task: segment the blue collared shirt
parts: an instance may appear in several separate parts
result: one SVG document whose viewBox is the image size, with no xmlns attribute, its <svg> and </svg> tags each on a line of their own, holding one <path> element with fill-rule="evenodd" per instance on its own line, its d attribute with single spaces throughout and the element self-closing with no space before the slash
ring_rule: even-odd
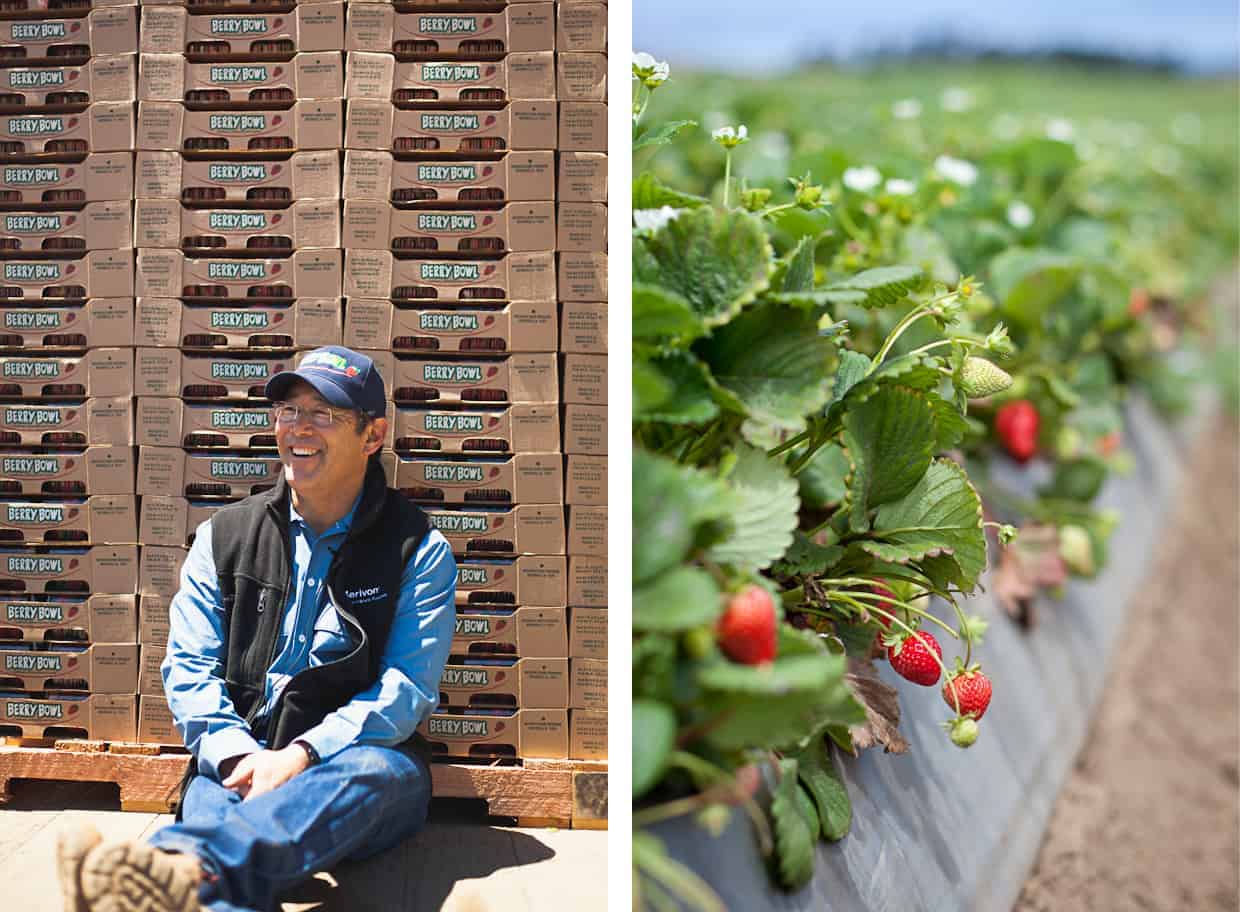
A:
<svg viewBox="0 0 1240 912">
<path fill-rule="evenodd" d="M 394 618 L 376 682 L 303 735 L 324 760 L 353 744 L 395 745 L 407 739 L 438 703 L 438 686 L 455 628 L 456 564 L 448 542 L 433 529 L 403 570 Z M 200 773 L 219 779 L 219 765 L 229 757 L 261 750 L 266 745 L 255 739 L 229 697 L 223 677 L 227 656 L 223 609 L 212 552 L 212 527 L 209 519 L 200 526 L 181 572 L 181 586 L 170 607 L 171 627 L 167 654 L 161 668 L 165 691 L 178 731 L 197 760 Z M 275 659 L 266 676 L 264 705 L 254 726 L 258 731 L 287 682 L 302 669 L 339 659 L 349 650 L 349 638 L 338 613 L 326 596 L 324 577 L 353 520 L 360 496 L 346 516 L 318 536 L 290 504 L 290 537 L 293 555 L 292 582 Z"/>
</svg>

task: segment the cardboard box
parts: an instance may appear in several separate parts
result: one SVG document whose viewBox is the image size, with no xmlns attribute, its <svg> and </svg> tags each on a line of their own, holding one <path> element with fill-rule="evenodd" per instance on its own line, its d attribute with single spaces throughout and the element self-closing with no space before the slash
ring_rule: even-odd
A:
<svg viewBox="0 0 1240 912">
<path fill-rule="evenodd" d="M 228 505 L 229 501 L 190 500 L 182 496 L 160 495 L 146 495 L 141 500 L 139 522 L 139 535 L 144 546 L 185 547 L 191 545 L 200 525 L 221 508 Z"/>
<path fill-rule="evenodd" d="M 91 153 L 133 150 L 135 125 L 132 104 L 128 102 L 109 102 L 99 101 L 76 113 L 0 114 L 0 140 L 3 144 L 5 160 L 75 156 Z"/>
<path fill-rule="evenodd" d="M 242 352 L 198 353 L 166 348 L 138 348 L 134 350 L 136 361 L 135 378 L 138 396 L 180 396 L 190 400 L 256 400 L 269 405 L 264 392 L 266 381 L 276 374 L 295 365 L 295 359 L 291 355 L 251 354 Z"/>
<path fill-rule="evenodd" d="M 129 395 L 120 397 L 87 399 L 84 403 L 0 403 L 0 439 L 7 445 L 24 447 L 61 446 L 85 447 L 89 444 L 133 445 L 134 441 L 133 400 Z"/>
<path fill-rule="evenodd" d="M 457 605 L 502 605 L 562 606 L 566 597 L 566 558 L 562 556 L 522 556 L 508 559 L 461 558 L 457 563 L 457 578 L 456 601 Z"/>
<path fill-rule="evenodd" d="M 398 11 L 390 2 L 354 2 L 349 5 L 346 50 L 351 52 L 380 50 L 389 51 L 400 57 L 438 55 L 471 59 L 500 57 L 507 54 L 555 50 L 555 3 L 545 2 L 511 5 L 498 11 L 474 12 L 429 10 L 414 12 Z"/>
<path fill-rule="evenodd" d="M 4 96 L 0 109 L 15 112 L 43 109 L 76 110 L 95 102 L 130 102 L 134 100 L 137 74 L 134 55 L 94 56 L 81 66 L 16 67 L 0 70 L 0 95 Z M 2 36 L 6 24 L 1 23 L 0 30 Z"/>
<path fill-rule="evenodd" d="M 560 350 L 568 353 L 605 354 L 608 349 L 608 336 L 607 303 L 576 302 L 564 302 L 561 308 Z"/>
<path fill-rule="evenodd" d="M 560 300 L 564 302 L 604 302 L 608 299 L 607 286 L 607 254 L 597 252 L 564 252 L 559 255 L 558 284 Z"/>
<path fill-rule="evenodd" d="M 145 595 L 140 598 L 138 605 L 138 643 L 144 646 L 153 646 L 166 651 L 170 630 L 170 598 L 156 595 Z"/>
<path fill-rule="evenodd" d="M 0 623 L 4 625 L 3 638 L 29 642 L 82 642 L 133 643 L 136 632 L 136 595 L 99 595 L 82 597 L 40 596 L 21 597 L 9 595 L 0 598 Z"/>
<path fill-rule="evenodd" d="M 309 248 L 298 250 L 286 259 L 268 259 L 258 258 L 232 259 L 211 257 L 189 258 L 179 250 L 140 248 L 137 253 L 138 267 L 137 297 L 179 297 L 210 303 L 228 300 L 247 302 L 254 298 L 276 299 L 340 297 L 341 289 L 341 251 L 337 248 Z"/>
<path fill-rule="evenodd" d="M 131 594 L 137 592 L 138 549 L 136 545 L 96 545 L 91 547 L 50 550 L 29 548 L 0 548 L 0 580 L 6 592 L 18 592 L 56 594 L 79 593 Z"/>
<path fill-rule="evenodd" d="M 598 405 L 606 405 L 608 389 L 607 355 L 565 354 L 563 358 L 564 369 L 563 388 L 563 402 L 571 404 Z"/>
<path fill-rule="evenodd" d="M 178 151 L 186 157 L 232 159 L 239 155 L 275 153 L 285 155 L 296 151 L 336 149 L 340 147 L 343 104 L 339 99 L 304 99 L 296 102 L 288 109 L 279 111 L 238 109 L 218 110 L 189 110 L 179 102 L 143 101 L 138 104 L 138 129 L 141 149 Z"/>
<path fill-rule="evenodd" d="M 0 210 L 38 209 L 53 209 L 84 203 L 131 199 L 134 180 L 134 161 L 131 152 L 89 154 L 82 162 L 51 162 L 32 164 L 5 163 L 0 166 Z"/>
<path fill-rule="evenodd" d="M 458 410 L 388 407 L 389 432 L 386 446 L 401 452 L 448 454 L 512 453 L 520 451 L 551 452 L 559 447 L 559 408 L 557 404 L 532 403 L 493 408 L 476 407 Z"/>
<path fill-rule="evenodd" d="M 72 298 L 132 298 L 134 294 L 134 264 L 132 250 L 112 250 L 92 250 L 79 258 L 61 257 L 43 260 L 2 260 L 3 272 L 0 278 L 5 303 L 9 305 L 18 302 L 44 303 L 49 299 Z"/>
<path fill-rule="evenodd" d="M 574 556 L 569 558 L 568 605 L 574 607 L 606 607 L 608 603 L 608 563 L 606 557 Z"/>
<path fill-rule="evenodd" d="M 558 386 L 555 374 L 555 355 L 551 353 L 522 353 L 486 360 L 475 357 L 396 359 L 391 373 L 390 396 L 397 405 L 458 402 L 500 404 L 505 403 L 540 403 L 554 401 L 558 398 Z"/>
<path fill-rule="evenodd" d="M 272 349 L 313 348 L 325 345 L 340 345 L 343 318 L 341 298 L 300 298 L 287 304 L 218 305 L 214 306 L 186 304 L 177 298 L 137 298 L 138 344 L 144 346 L 168 346 L 186 349 Z"/>
<path fill-rule="evenodd" d="M 137 711 L 135 697 L 131 694 L 60 694 L 36 697 L 13 693 L 2 693 L 0 697 L 0 731 L 31 738 L 71 736 L 110 741 L 131 741 L 136 737 Z"/>
<path fill-rule="evenodd" d="M 497 655 L 547 657 L 562 657 L 568 653 L 564 607 L 513 607 L 474 605 L 457 607 L 455 631 L 451 646 L 451 655 Z"/>
<path fill-rule="evenodd" d="M 344 3 L 338 2 L 300 2 L 291 11 L 196 14 L 180 6 L 143 5 L 140 34 L 142 53 L 183 55 L 190 60 L 211 63 L 234 60 L 281 59 L 299 52 L 338 51 L 344 46 Z"/>
<path fill-rule="evenodd" d="M 570 749 L 569 758 L 576 760 L 608 760 L 608 736 L 607 713 L 603 711 L 593 711 L 574 709 L 569 711 L 570 721 Z"/>
<path fill-rule="evenodd" d="M 350 250 L 344 253 L 344 293 L 346 297 L 381 298 L 425 304 L 434 301 L 459 301 L 554 300 L 556 296 L 554 256 L 551 252 L 511 253 L 500 259 L 486 260 L 448 259 L 396 259 L 388 250 Z"/>
<path fill-rule="evenodd" d="M 120 348 L 97 348 L 80 355 L 0 355 L 0 399 L 18 398 L 28 400 L 46 398 L 63 400 L 71 398 L 133 396 L 134 383 L 134 349 Z"/>
<path fill-rule="evenodd" d="M 552 151 L 506 152 L 500 159 L 489 161 L 403 161 L 395 159 L 390 152 L 350 149 L 345 153 L 343 194 L 346 198 L 389 201 L 396 205 L 433 206 L 439 203 L 511 202 L 551 200 L 556 199 L 554 155 Z"/>
<path fill-rule="evenodd" d="M 138 98 L 145 101 L 167 101 L 184 102 L 188 107 L 210 108 L 285 107 L 300 99 L 338 99 L 344 97 L 344 56 L 336 50 L 296 54 L 290 61 L 249 61 L 233 63 L 191 63 L 181 54 L 143 54 L 140 58 L 141 79 L 138 84 Z"/>
<path fill-rule="evenodd" d="M 41 349 L 63 349 L 95 347 L 118 347 L 134 345 L 134 298 L 94 298 L 90 299 L 56 299 L 25 305 L 0 304 L 0 347 L 27 351 Z M 31 212 L 20 218 L 44 217 Z M 62 213 L 46 214 L 60 220 Z M 108 207 L 115 203 L 91 204 Z M 7 221 L 10 216 L 0 216 L 0 221 Z"/>
<path fill-rule="evenodd" d="M 605 252 L 607 248 L 607 206 L 601 203 L 585 202 L 587 203 L 561 203 L 557 206 L 556 229 L 557 239 L 556 246 L 558 250 L 570 252 Z"/>
<path fill-rule="evenodd" d="M 551 504 L 560 502 L 563 486 L 562 457 L 557 453 L 520 453 L 506 457 L 409 457 L 393 454 L 387 456 L 395 478 L 388 482 L 414 500 L 422 503 L 470 504 Z"/>
<path fill-rule="evenodd" d="M 391 250 L 397 254 L 431 256 L 442 253 L 458 253 L 472 255 L 502 254 L 511 251 L 549 251 L 556 247 L 556 220 L 554 203 L 548 202 L 528 202 L 508 204 L 500 209 L 455 209 L 439 211 L 430 209 L 396 209 L 387 201 L 349 199 L 344 204 L 344 246 L 348 248 Z"/>
<path fill-rule="evenodd" d="M 138 699 L 139 705 L 137 736 L 138 743 L 184 746 L 183 740 L 175 725 L 171 710 L 164 696 L 140 695 Z"/>
<path fill-rule="evenodd" d="M 560 52 L 556 56 L 556 97 L 569 102 L 597 102 L 605 104 L 607 100 L 607 56 L 603 53 Z"/>
<path fill-rule="evenodd" d="M 129 694 L 136 692 L 138 657 L 138 644 L 95 644 L 87 646 L 74 646 L 66 644 L 12 644 L 0 649 L 0 682 L 6 690 L 35 691 L 60 690 Z"/>
<path fill-rule="evenodd" d="M 349 101 L 345 126 L 345 146 L 349 149 L 380 149 L 403 153 L 427 153 L 492 154 L 512 150 L 544 150 L 557 148 L 557 103 L 553 100 L 513 100 L 503 108 L 423 109 L 408 110 L 394 107 L 391 102 L 358 99 Z"/>
<path fill-rule="evenodd" d="M 592 202 L 607 203 L 607 154 L 598 152 L 561 152 L 559 158 L 557 198 L 561 203 L 579 203 Z"/>
<path fill-rule="evenodd" d="M 564 508 L 558 503 L 547 505 L 526 504 L 510 507 L 448 509 L 427 507 L 426 512 L 432 526 L 447 539 L 454 553 L 463 555 L 518 554 L 565 554 Z"/>
<path fill-rule="evenodd" d="M 133 452 L 132 447 L 100 445 L 78 450 L 33 453 L 20 450 L 0 450 L 0 473 L 7 481 L 16 483 L 18 490 L 8 490 L 6 495 L 50 495 L 73 496 L 133 494 L 135 487 Z"/>
<path fill-rule="evenodd" d="M 139 646 L 138 694 L 147 696 L 164 697 L 165 693 L 160 667 L 166 655 L 166 646 L 155 644 L 148 644 Z"/>
<path fill-rule="evenodd" d="M 604 102 L 588 101 L 564 101 L 559 104 L 559 119 L 558 126 L 559 150 L 569 152 L 607 152 L 607 106 Z"/>
<path fill-rule="evenodd" d="M 607 52 L 607 5 L 602 2 L 557 3 L 557 24 L 556 47 L 560 53 L 573 52 Z"/>
<path fill-rule="evenodd" d="M 606 406 L 571 404 L 565 406 L 564 427 L 564 453 L 574 455 L 607 455 L 609 429 Z"/>
<path fill-rule="evenodd" d="M 137 401 L 138 428 L 137 443 L 142 446 L 161 446 L 194 448 L 275 449 L 274 421 L 270 405 L 234 405 L 227 402 L 198 404 L 171 397 L 139 397 Z"/>
<path fill-rule="evenodd" d="M 569 657 L 575 659 L 597 659 L 606 660 L 608 653 L 608 612 L 606 608 L 575 607 L 569 610 Z"/>
<path fill-rule="evenodd" d="M 114 249 L 133 246 L 130 204 L 120 201 L 89 203 L 85 208 L 74 211 L 42 211 L 10 212 L 0 215 L 0 242 L 5 244 L 8 255 L 31 254 L 63 254 L 73 251 Z"/>
<path fill-rule="evenodd" d="M 348 55 L 345 95 L 349 100 L 362 99 L 389 102 L 402 106 L 417 106 L 441 104 L 499 104 L 518 99 L 556 99 L 556 70 L 554 52 L 512 53 L 501 59 L 485 61 L 451 60 L 398 61 L 392 54 L 357 51 Z"/>
<path fill-rule="evenodd" d="M 606 506 L 570 506 L 568 510 L 568 554 L 573 555 L 583 555 L 601 557 L 607 557 L 608 514 Z"/>
<path fill-rule="evenodd" d="M 570 660 L 571 685 L 570 690 L 570 708 L 600 711 L 606 711 L 608 698 L 607 663 L 606 659 L 574 658 Z"/>
<path fill-rule="evenodd" d="M 566 759 L 568 754 L 568 711 L 564 709 L 522 709 L 517 711 L 497 710 L 466 710 L 449 713 L 433 713 L 419 725 L 418 730 L 430 742 L 435 755 L 472 758 L 491 757 Z"/>
<path fill-rule="evenodd" d="M 136 199 L 178 199 L 188 206 L 283 208 L 298 199 L 338 199 L 340 195 L 340 177 L 339 156 L 335 150 L 298 152 L 279 160 L 265 161 L 200 161 L 183 159 L 180 152 L 139 150 L 136 157 L 136 181 L 132 181 Z"/>
<path fill-rule="evenodd" d="M 597 456 L 571 455 L 567 458 L 565 502 L 570 505 L 601 506 L 607 505 L 607 457 Z"/>
<path fill-rule="evenodd" d="M 137 200 L 134 209 L 134 227 L 138 247 L 181 248 L 187 255 L 208 257 L 228 253 L 262 256 L 308 247 L 340 247 L 340 208 L 338 199 L 314 200 L 298 200 L 285 209 L 223 208 L 189 209 L 176 199 Z"/>
<path fill-rule="evenodd" d="M 282 471 L 282 465 L 277 455 L 240 455 L 232 453 L 204 453 L 188 452 L 172 447 L 139 447 L 138 494 L 195 498 L 242 498 L 274 486 Z"/>
<path fill-rule="evenodd" d="M 151 595 L 170 598 L 176 594 L 179 588 L 180 572 L 188 551 L 183 547 L 165 546 L 154 546 L 144 543 L 141 552 L 138 591 L 140 597 Z"/>
<path fill-rule="evenodd" d="M 488 658 L 476 657 L 449 662 L 443 670 L 439 684 L 440 710 L 494 707 L 523 708 L 567 708 L 569 704 L 569 660 L 565 658 Z"/>
<path fill-rule="evenodd" d="M 0 535 L 7 545 L 76 545 L 137 543 L 137 501 L 132 495 L 93 495 L 82 500 L 30 502 L 7 500 L 0 504 Z"/>
<path fill-rule="evenodd" d="M 552 352 L 557 348 L 557 318 L 555 301 L 514 302 L 495 309 L 456 308 L 449 310 L 403 308 L 387 300 L 353 298 L 348 301 L 349 314 L 345 334 L 345 344 L 355 349 L 389 348 L 395 352 L 419 353 L 434 352 L 444 353 L 485 354 Z"/>
<path fill-rule="evenodd" d="M 137 9 L 131 5 L 112 8 L 95 8 L 82 18 L 46 18 L 36 17 L 0 22 L 0 49 L 12 59 L 20 59 L 23 64 L 47 62 L 64 65 L 85 65 L 92 57 L 135 54 L 138 48 Z"/>
</svg>

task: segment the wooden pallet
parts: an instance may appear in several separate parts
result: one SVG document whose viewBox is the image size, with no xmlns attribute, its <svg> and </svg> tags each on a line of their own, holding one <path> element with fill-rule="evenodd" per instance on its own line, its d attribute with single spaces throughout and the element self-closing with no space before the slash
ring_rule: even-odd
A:
<svg viewBox="0 0 1240 912">
<path fill-rule="evenodd" d="M 485 800 L 491 816 L 516 817 L 520 825 L 595 828 L 606 827 L 606 763 L 586 761 L 550 760 L 526 760 L 520 765 L 432 764 L 433 796 Z M 61 741 L 50 746 L 0 745 L 0 805 L 11 801 L 10 782 L 15 779 L 109 782 L 119 785 L 121 810 L 170 814 L 179 795 L 178 787 L 187 766 L 187 753 L 151 753 L 148 749 L 158 745 L 128 745 L 104 742 Z M 128 751 L 130 747 L 143 748 L 141 752 Z"/>
</svg>

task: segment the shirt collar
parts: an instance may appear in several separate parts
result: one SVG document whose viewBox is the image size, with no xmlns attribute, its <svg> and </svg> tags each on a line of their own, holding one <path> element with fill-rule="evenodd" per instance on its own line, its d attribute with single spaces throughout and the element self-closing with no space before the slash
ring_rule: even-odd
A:
<svg viewBox="0 0 1240 912">
<path fill-rule="evenodd" d="M 351 526 L 362 497 L 362 492 L 359 493 L 347 513 L 340 519 L 321 534 L 326 535 L 345 534 Z M 296 509 L 290 495 L 289 500 L 289 512 L 290 524 L 294 526 L 300 525 L 306 534 L 315 537 L 312 529 Z"/>
</svg>

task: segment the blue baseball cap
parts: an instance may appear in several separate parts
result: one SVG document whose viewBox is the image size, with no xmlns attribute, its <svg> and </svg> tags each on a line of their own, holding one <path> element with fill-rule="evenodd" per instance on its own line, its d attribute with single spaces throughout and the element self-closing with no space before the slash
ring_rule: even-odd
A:
<svg viewBox="0 0 1240 912">
<path fill-rule="evenodd" d="M 387 402 L 384 382 L 373 360 L 368 356 L 341 346 L 327 346 L 313 350 L 305 355 L 295 370 L 279 372 L 266 383 L 265 395 L 273 402 L 283 399 L 290 385 L 298 380 L 308 383 L 331 405 L 342 408 L 359 410 L 374 417 L 385 416 Z"/>
</svg>

